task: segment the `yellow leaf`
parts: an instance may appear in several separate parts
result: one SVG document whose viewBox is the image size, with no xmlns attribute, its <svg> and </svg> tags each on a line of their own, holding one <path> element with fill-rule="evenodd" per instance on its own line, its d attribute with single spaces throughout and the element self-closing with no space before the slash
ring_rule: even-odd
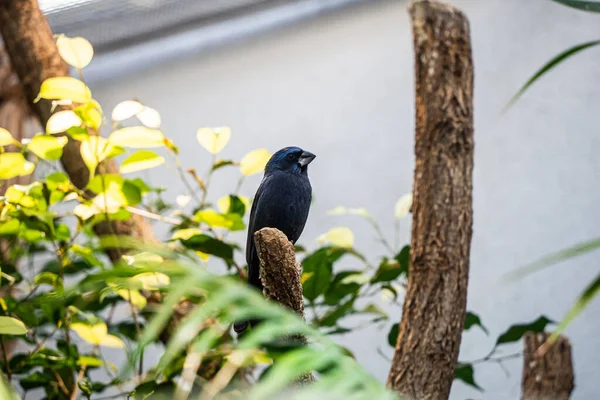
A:
<svg viewBox="0 0 600 400">
<path fill-rule="evenodd" d="M 55 134 L 64 132 L 68 129 L 74 126 L 81 126 L 82 120 L 71 110 L 66 110 L 57 112 L 50 117 L 47 123 L 46 128 L 46 133 L 51 134 Z"/>
<path fill-rule="evenodd" d="M 129 203 L 122 190 L 122 186 L 117 181 L 111 180 L 105 184 L 107 184 L 106 190 L 92 199 L 92 206 L 104 213 L 110 214 L 119 211 L 121 207 Z"/>
<path fill-rule="evenodd" d="M 409 212 L 412 205 L 413 198 L 412 193 L 408 193 L 408 194 L 403 195 L 397 202 L 395 206 L 395 216 L 397 219 L 401 219 L 405 217 Z"/>
<path fill-rule="evenodd" d="M 143 110 L 144 106 L 140 103 L 136 101 L 131 100 L 127 100 L 117 104 L 113 110 L 111 115 L 113 121 L 121 121 L 125 120 L 134 116 Z"/>
<path fill-rule="evenodd" d="M 159 130 L 152 129 L 141 126 L 137 126 L 133 127 L 128 127 L 117 130 L 110 135 L 108 139 L 112 144 L 124 147 L 137 148 L 155 148 L 164 146 L 164 134 Z"/>
<path fill-rule="evenodd" d="M 303 284 L 315 273 L 313 272 L 303 272 L 301 276 L 301 284 Z"/>
<path fill-rule="evenodd" d="M 95 215 L 100 211 L 94 207 L 84 204 L 79 204 L 74 208 L 73 213 L 77 216 L 83 220 L 86 220 Z"/>
<path fill-rule="evenodd" d="M 124 348 L 125 346 L 123 342 L 119 337 L 112 335 L 107 335 L 101 340 L 102 341 L 98 344 L 105 347 L 120 348 Z"/>
<path fill-rule="evenodd" d="M 336 247 L 345 248 L 352 248 L 354 240 L 354 236 L 352 232 L 349 228 L 345 227 L 337 227 L 329 230 L 325 236 L 325 239 L 332 245 Z"/>
<path fill-rule="evenodd" d="M 16 141 L 12 136 L 9 131 L 3 128 L 0 128 L 0 146 L 7 146 L 15 143 Z"/>
<path fill-rule="evenodd" d="M 230 203 L 230 197 L 228 196 L 224 196 L 217 200 L 217 206 L 220 212 L 224 214 L 228 212 L 229 211 Z M 247 196 L 238 195 L 238 197 L 242 202 L 244 204 L 247 211 L 250 209 L 250 200 Z"/>
<path fill-rule="evenodd" d="M 103 322 L 99 322 L 93 325 L 89 325 L 82 323 L 71 323 L 70 328 L 78 334 L 83 340 L 87 342 L 95 345 L 99 345 L 107 336 L 107 325 Z"/>
<path fill-rule="evenodd" d="M 124 160 L 119 169 L 120 173 L 124 174 L 138 171 L 153 168 L 157 166 L 161 165 L 165 163 L 165 159 L 157 154 L 151 151 L 147 150 L 141 150 L 133 154 Z"/>
<path fill-rule="evenodd" d="M 34 164 L 26 161 L 24 157 L 21 153 L 16 153 L 13 152 L 9 153 L 4 153 L 0 154 L 0 179 L 10 179 L 19 176 L 24 176 L 29 174 L 33 172 Z"/>
<path fill-rule="evenodd" d="M 165 260 L 159 255 L 149 252 L 142 252 L 135 255 L 124 255 L 123 257 L 128 265 L 132 265 L 137 262 L 144 263 L 160 263 Z"/>
<path fill-rule="evenodd" d="M 206 262 L 210 258 L 210 254 L 204 253 L 199 251 L 195 251 L 195 253 L 199 256 L 202 261 Z"/>
<path fill-rule="evenodd" d="M 142 309 L 146 306 L 147 302 L 146 298 L 137 290 L 133 289 L 121 289 L 117 290 L 117 294 L 125 300 L 131 302 L 131 304 L 138 308 L 138 309 Z M 129 298 L 131 294 L 131 299 Z"/>
<path fill-rule="evenodd" d="M 182 229 L 175 231 L 171 238 L 171 240 L 176 240 L 180 239 L 182 240 L 186 240 L 194 236 L 202 233 L 199 229 L 193 228 L 188 228 L 186 229 Z"/>
<path fill-rule="evenodd" d="M 372 219 L 372 217 L 368 211 L 364 208 L 347 208 L 342 206 L 338 206 L 328 212 L 328 215 L 346 215 L 344 214 L 356 215 L 361 216 L 368 219 Z"/>
<path fill-rule="evenodd" d="M 158 272 L 147 272 L 138 274 L 131 278 L 130 279 L 142 284 L 143 289 L 148 290 L 155 290 L 161 287 L 168 286 L 170 283 L 170 278 L 166 274 Z"/>
<path fill-rule="evenodd" d="M 24 323 L 18 319 L 6 316 L 0 316 L 0 335 L 21 335 L 26 334 L 28 330 Z"/>
<path fill-rule="evenodd" d="M 62 156 L 63 148 L 68 143 L 68 138 L 63 136 L 59 137 L 47 135 L 38 135 L 32 138 L 26 149 L 32 152 L 41 159 L 50 160 L 58 160 Z"/>
<path fill-rule="evenodd" d="M 114 149 L 114 146 L 103 137 L 91 135 L 88 140 L 81 143 L 80 151 L 84 162 L 90 171 L 95 171 L 97 165 L 109 156 Z"/>
<path fill-rule="evenodd" d="M 103 114 L 101 106 L 97 102 L 92 99 L 91 101 L 83 105 L 76 107 L 74 111 L 80 116 L 83 122 L 88 126 L 95 129 L 99 128 L 102 123 L 103 119 Z"/>
<path fill-rule="evenodd" d="M 255 174 L 263 171 L 267 163 L 271 157 L 271 153 L 266 149 L 262 148 L 250 152 L 243 157 L 240 163 L 240 169 L 242 174 L 246 176 Z"/>
<path fill-rule="evenodd" d="M 217 128 L 200 128 L 197 132 L 197 139 L 201 146 L 212 154 L 217 154 L 225 147 L 229 140 L 231 136 L 231 131 L 229 127 L 221 127 Z"/>
<path fill-rule="evenodd" d="M 161 125 L 161 118 L 159 113 L 155 109 L 145 106 L 141 111 L 136 114 L 136 116 L 144 126 L 155 129 L 159 129 Z"/>
<path fill-rule="evenodd" d="M 56 77 L 47 79 L 42 83 L 38 98 L 64 100 L 70 100 L 76 103 L 86 103 L 91 100 L 91 92 L 87 86 L 81 81 L 75 78 L 69 77 Z"/>
<path fill-rule="evenodd" d="M 206 209 L 207 210 L 202 210 L 198 212 L 195 216 L 196 221 L 207 224 L 212 227 L 219 227 L 228 228 L 233 223 L 223 215 L 218 213 L 214 210 Z"/>
<path fill-rule="evenodd" d="M 63 35 L 61 35 L 56 41 L 59 53 L 64 61 L 76 68 L 80 69 L 86 67 L 91 62 L 94 53 L 92 45 L 85 39 L 81 37 L 69 38 Z"/>
<path fill-rule="evenodd" d="M 34 171 L 35 167 L 35 164 L 26 160 L 24 163 L 22 172 L 21 173 L 19 176 L 25 176 L 30 174 Z"/>
</svg>

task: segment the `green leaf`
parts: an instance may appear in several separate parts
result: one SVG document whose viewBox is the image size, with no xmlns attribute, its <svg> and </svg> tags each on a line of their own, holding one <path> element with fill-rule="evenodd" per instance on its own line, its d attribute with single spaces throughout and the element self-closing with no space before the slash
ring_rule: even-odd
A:
<svg viewBox="0 0 600 400">
<path fill-rule="evenodd" d="M 236 214 L 242 217 L 244 216 L 246 209 L 246 205 L 242 200 L 241 198 L 235 195 L 230 195 L 229 198 L 229 205 L 228 209 L 227 214 Z"/>
<path fill-rule="evenodd" d="M 578 316 L 583 310 L 600 292 L 600 273 L 595 279 L 584 291 L 579 297 L 576 302 L 569 311 L 565 317 L 560 323 L 557 328 L 552 334 L 548 340 L 552 344 L 566 328 L 574 318 Z"/>
<path fill-rule="evenodd" d="M 91 367 L 98 367 L 104 365 L 103 361 L 95 357 L 91 356 L 81 355 L 77 361 L 77 365 Z"/>
<path fill-rule="evenodd" d="M 27 149 L 40 158 L 51 161 L 58 160 L 62 156 L 63 148 L 68 143 L 68 138 L 63 136 L 59 137 L 47 135 L 36 135 L 27 146 Z"/>
<path fill-rule="evenodd" d="M 539 318 L 534 321 L 530 323 L 513 325 L 506 331 L 499 336 L 496 342 L 496 346 L 501 344 L 514 342 L 519 340 L 528 332 L 543 332 L 548 324 L 554 323 L 553 321 L 544 316 L 540 316 Z"/>
<path fill-rule="evenodd" d="M 364 276 L 363 272 L 355 270 L 356 271 L 343 271 L 335 275 L 325 295 L 324 303 L 328 305 L 337 305 L 342 299 L 348 295 L 357 293 L 361 287 L 360 279 Z"/>
<path fill-rule="evenodd" d="M 212 171 L 214 171 L 221 168 L 226 166 L 235 165 L 234 161 L 230 160 L 224 160 L 220 159 L 215 162 L 211 168 Z"/>
<path fill-rule="evenodd" d="M 505 107 L 503 111 L 504 112 L 514 104 L 530 86 L 546 73 L 559 64 L 568 58 L 586 49 L 600 44 L 600 40 L 595 40 L 574 46 L 564 51 L 550 60 L 531 77 L 512 98 Z"/>
<path fill-rule="evenodd" d="M 242 220 L 242 217 L 238 214 L 221 214 L 213 210 L 209 209 L 204 209 L 206 210 L 201 210 L 196 213 L 194 218 L 197 222 L 206 224 L 211 227 L 216 228 L 225 228 L 231 231 L 243 230 L 245 226 Z"/>
<path fill-rule="evenodd" d="M 182 245 L 193 250 L 208 254 L 214 255 L 227 261 L 228 263 L 233 260 L 233 247 L 230 245 L 222 241 L 203 234 L 195 235 L 185 240 L 181 240 Z"/>
<path fill-rule="evenodd" d="M 391 260 L 384 258 L 380 264 L 375 274 L 371 280 L 371 283 L 386 282 L 390 282 L 396 280 L 402 273 L 406 273 L 406 270 L 395 260 Z"/>
<path fill-rule="evenodd" d="M 397 340 L 399 333 L 399 323 L 394 323 L 396 324 L 393 324 L 388 335 L 388 344 L 394 348 L 395 348 L 396 344 L 397 344 Z"/>
<path fill-rule="evenodd" d="M 596 238 L 594 239 L 557 252 L 544 257 L 530 264 L 520 268 L 505 275 L 502 280 L 506 282 L 518 279 L 538 271 L 546 267 L 556 264 L 565 260 L 579 256 L 600 248 L 600 238 Z"/>
<path fill-rule="evenodd" d="M 372 303 L 364 307 L 363 309 L 359 310 L 360 313 L 364 313 L 375 314 L 379 316 L 378 320 L 384 319 L 388 319 L 388 314 L 385 312 L 379 307 Z"/>
<path fill-rule="evenodd" d="M 332 262 L 330 256 L 330 248 L 323 248 L 304 259 L 302 263 L 303 267 L 303 273 L 307 274 L 312 273 L 308 279 L 303 284 L 303 291 L 304 295 L 308 300 L 313 301 L 327 290 L 331 281 L 332 275 Z"/>
<path fill-rule="evenodd" d="M 20 384 L 23 389 L 28 390 L 40 387 L 45 387 L 56 381 L 56 378 L 53 377 L 51 373 L 43 371 L 45 372 L 36 372 L 24 378 L 20 379 Z"/>
<path fill-rule="evenodd" d="M 325 314 L 319 321 L 319 326 L 325 327 L 334 326 L 338 320 L 344 317 L 350 313 L 354 311 L 354 306 L 355 298 L 351 298 L 351 299 L 334 309 Z"/>
<path fill-rule="evenodd" d="M 487 336 L 489 333 L 487 329 L 482 323 L 480 317 L 476 314 L 472 312 L 467 312 L 466 315 L 464 327 L 465 332 L 466 331 L 470 329 L 470 328 L 474 326 L 478 326 L 484 331 Z"/>
<path fill-rule="evenodd" d="M 120 173 L 124 174 L 139 171 L 156 167 L 165 163 L 165 159 L 157 154 L 151 151 L 147 150 L 141 150 L 136 152 L 123 161 L 119 169 Z"/>
<path fill-rule="evenodd" d="M 555 2 L 566 6 L 585 11 L 592 12 L 600 13 L 600 1 L 572 0 L 552 0 Z"/>
<path fill-rule="evenodd" d="M 57 274 L 50 272 L 43 272 L 35 277 L 34 282 L 37 285 L 46 284 L 50 285 L 55 288 L 62 288 L 63 284 L 62 280 Z"/>
<path fill-rule="evenodd" d="M 476 389 L 480 391 L 484 390 L 475 382 L 474 377 L 474 370 L 472 364 L 459 364 L 455 370 L 455 378 Z"/>
<path fill-rule="evenodd" d="M 15 218 L 16 219 L 9 219 L 8 221 L 4 222 L 0 222 L 0 236 L 13 236 L 18 234 L 19 232 L 20 226 L 20 222 L 19 220 Z"/>
<path fill-rule="evenodd" d="M 87 188 L 96 194 L 102 193 L 110 187 L 114 183 L 117 187 L 122 187 L 124 180 L 120 175 L 116 174 L 100 174 L 102 175 L 97 175 L 88 182 Z"/>
<path fill-rule="evenodd" d="M 23 322 L 15 318 L 4 316 L 0 316 L 0 335 L 22 335 L 27 333 L 28 329 Z"/>
<path fill-rule="evenodd" d="M 49 175 L 45 178 L 47 186 L 51 190 L 61 190 L 65 191 L 68 190 L 68 186 L 70 181 L 68 175 L 63 172 L 56 172 Z"/>
</svg>

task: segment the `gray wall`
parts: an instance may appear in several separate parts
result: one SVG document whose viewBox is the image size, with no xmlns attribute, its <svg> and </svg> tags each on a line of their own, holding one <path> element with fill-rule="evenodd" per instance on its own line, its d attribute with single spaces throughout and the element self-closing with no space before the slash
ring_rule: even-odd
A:
<svg viewBox="0 0 600 400">
<path fill-rule="evenodd" d="M 334 226 L 347 225 L 355 231 L 358 248 L 373 259 L 384 252 L 365 223 L 352 217 L 328 217 L 325 212 L 338 205 L 367 207 L 382 224 L 389 237 L 393 232 L 393 205 L 399 196 L 411 190 L 414 158 L 413 153 L 414 108 L 412 43 L 405 1 L 371 2 L 210 52 L 199 53 L 115 79 L 94 83 L 92 89 L 107 111 L 119 101 L 136 96 L 162 113 L 165 132 L 179 144 L 185 166 L 203 170 L 210 160 L 194 139 L 196 128 L 229 124 L 234 137 L 222 155 L 238 159 L 252 148 L 266 147 L 273 151 L 290 143 L 301 146 L 319 155 L 310 171 L 316 200 L 302 242 L 315 247 L 314 237 Z M 492 347 L 496 337 L 512 323 L 532 320 L 542 313 L 557 320 L 563 317 L 577 295 L 598 272 L 597 255 L 585 256 L 506 286 L 497 282 L 503 274 L 557 249 L 600 235 L 598 206 L 600 199 L 598 186 L 600 137 L 597 128 L 600 50 L 587 50 L 534 86 L 522 100 L 504 116 L 499 115 L 504 104 L 537 67 L 568 46 L 600 37 L 599 16 L 571 10 L 547 0 L 495 0 L 491 1 L 459 0 L 452 2 L 466 11 L 471 21 L 475 66 L 475 111 L 476 133 L 474 227 L 468 307 L 479 313 L 490 332 L 489 337 L 476 329 L 464 335 L 460 358 L 467 361 L 483 357 Z M 574 399 L 595 399 L 600 365 L 600 302 L 596 301 L 566 331 L 573 344 L 577 384 Z M 476 367 L 476 380 L 487 390 L 481 394 L 459 383 L 454 385 L 452 399 L 476 398 L 493 399 L 518 398 L 521 360 L 506 361 L 507 376 L 497 364 Z M 394 351 L 384 342 L 388 330 L 370 327 L 338 339 L 351 348 L 364 367 L 384 381 L 390 364 L 375 351 L 379 346 L 388 357 Z M 148 175 L 155 184 L 168 186 L 170 198 L 185 191 L 173 170 L 157 169 Z M 224 171 L 214 190 L 220 195 L 234 188 L 236 173 Z M 252 195 L 261 177 L 253 177 L 242 187 L 245 194 Z M 410 221 L 402 222 L 401 241 L 408 241 Z M 399 320 L 401 309 L 387 304 L 393 321 Z"/>
</svg>

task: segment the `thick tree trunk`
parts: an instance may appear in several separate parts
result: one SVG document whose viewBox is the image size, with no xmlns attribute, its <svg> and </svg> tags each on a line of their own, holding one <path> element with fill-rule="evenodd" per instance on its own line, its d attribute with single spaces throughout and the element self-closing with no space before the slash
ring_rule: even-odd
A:
<svg viewBox="0 0 600 400">
<path fill-rule="evenodd" d="M 522 400 L 568 400 L 574 387 L 574 374 L 571 353 L 571 346 L 567 338 L 561 337 L 542 355 L 535 354 L 550 336 L 544 333 L 529 333 L 524 338 L 524 362 L 522 382 Z"/>
<path fill-rule="evenodd" d="M 260 262 L 260 277 L 263 287 L 263 294 L 268 298 L 275 301 L 292 310 L 304 320 L 304 304 L 301 280 L 302 267 L 296 260 L 294 246 L 281 231 L 273 228 L 264 228 L 253 234 Z M 297 383 L 302 384 L 313 382 L 314 378 L 312 374 L 307 374 L 297 378 Z M 308 343 L 304 336 L 297 335 L 290 339 L 303 344 Z"/>
<path fill-rule="evenodd" d="M 68 65 L 63 61 L 58 52 L 51 30 L 45 17 L 39 8 L 37 0 L 0 0 L 0 31 L 5 42 L 6 49 L 14 69 L 22 83 L 25 96 L 34 113 L 44 127 L 51 115 L 51 102 L 43 99 L 34 103 L 44 80 L 53 77 L 69 76 Z M 146 242 L 156 241 L 149 223 L 137 215 L 133 215 L 128 221 L 116 221 L 110 224 L 106 223 L 97 224 L 95 230 L 98 235 L 116 234 L 142 238 Z M 81 157 L 78 142 L 70 139 L 64 150 L 61 162 L 74 185 L 81 189 L 85 188 L 89 179 L 89 172 Z M 118 173 L 118 169 L 114 161 L 108 160 L 100 168 L 103 173 Z M 119 249 L 109 249 L 108 254 L 113 262 L 118 261 L 122 253 Z"/>
<path fill-rule="evenodd" d="M 409 279 L 396 348 L 387 385 L 410 399 L 448 399 L 459 351 L 466 310 L 466 301 L 472 228 L 472 177 L 474 144 L 473 133 L 473 72 L 468 20 L 460 11 L 451 6 L 429 1 L 416 1 L 409 6 L 413 29 L 416 66 L 416 160 Z"/>
<path fill-rule="evenodd" d="M 32 132 L 28 129 L 28 123 L 32 119 L 19 80 L 12 70 L 9 59 L 0 40 L 0 127 L 8 130 L 16 140 L 20 141 L 25 138 L 30 136 Z M 18 261 L 11 256 L 11 251 L 16 245 L 16 239 L 12 239 L 0 238 L 0 267 L 9 264 L 17 265 Z M 16 177 L 8 180 L 0 180 L 0 195 L 4 195 L 8 187 L 15 184 L 25 185 L 31 182 L 32 175 Z M 13 351 L 18 342 L 17 340 L 5 340 L 4 347 L 7 353 L 6 357 L 10 358 Z M 0 297 L 4 297 L 12 295 L 13 286 L 6 286 L 0 289 Z M 11 145 L 4 148 L 5 151 L 17 151 L 16 147 Z M 3 358 L 3 349 L 0 348 L 0 358 Z"/>
</svg>

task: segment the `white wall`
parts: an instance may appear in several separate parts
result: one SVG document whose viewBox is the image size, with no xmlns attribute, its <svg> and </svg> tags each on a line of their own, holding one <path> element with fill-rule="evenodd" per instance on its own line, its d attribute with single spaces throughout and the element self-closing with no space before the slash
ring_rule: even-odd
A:
<svg viewBox="0 0 600 400">
<path fill-rule="evenodd" d="M 230 125 L 234 135 L 223 156 L 238 158 L 253 148 L 266 147 L 273 151 L 286 145 L 298 145 L 318 154 L 310 172 L 316 200 L 302 242 L 314 246 L 314 237 L 335 225 L 348 225 L 354 230 L 359 249 L 373 258 L 383 253 L 366 224 L 351 217 L 327 217 L 326 211 L 339 205 L 368 207 L 391 236 L 393 205 L 400 195 L 411 190 L 414 156 L 413 56 L 409 22 L 404 1 L 373 2 L 277 31 L 252 40 L 147 69 L 117 79 L 95 83 L 92 89 L 107 111 L 119 101 L 136 96 L 162 113 L 165 132 L 180 145 L 185 167 L 206 168 L 209 158 L 195 141 L 195 130 L 202 126 Z M 475 66 L 475 101 L 476 143 L 474 195 L 474 229 L 468 307 L 479 314 L 490 331 L 489 338 L 476 329 L 464 336 L 460 359 L 475 360 L 488 352 L 498 335 L 512 323 L 532 320 L 542 313 L 557 320 L 563 317 L 579 292 L 598 273 L 597 254 L 569 261 L 510 285 L 500 286 L 497 280 L 505 273 L 559 248 L 600 235 L 599 216 L 600 135 L 597 129 L 600 49 L 585 51 L 534 86 L 512 110 L 501 117 L 500 110 L 520 85 L 544 62 L 568 46 L 600 37 L 599 16 L 575 11 L 546 0 L 464 0 L 452 2 L 466 11 L 471 21 Z M 573 343 L 577 384 L 574 399 L 594 399 L 600 370 L 599 357 L 600 302 L 596 301 L 566 332 Z M 482 394 L 455 383 L 452 398 L 516 399 L 519 393 L 521 360 L 507 361 L 508 377 L 496 364 L 476 367 L 476 380 L 487 390 Z M 363 366 L 384 381 L 390 364 L 375 352 L 378 345 L 391 357 L 393 350 L 385 344 L 387 329 L 368 328 L 338 339 L 352 349 Z M 153 183 L 168 186 L 171 198 L 185 190 L 173 171 L 157 169 L 149 175 Z M 219 195 L 233 188 L 236 173 L 227 171 L 214 189 Z M 251 196 L 261 177 L 253 177 L 242 190 Z M 408 241 L 409 220 L 402 224 L 402 241 Z M 400 308 L 387 306 L 395 322 L 400 318 Z"/>
</svg>

